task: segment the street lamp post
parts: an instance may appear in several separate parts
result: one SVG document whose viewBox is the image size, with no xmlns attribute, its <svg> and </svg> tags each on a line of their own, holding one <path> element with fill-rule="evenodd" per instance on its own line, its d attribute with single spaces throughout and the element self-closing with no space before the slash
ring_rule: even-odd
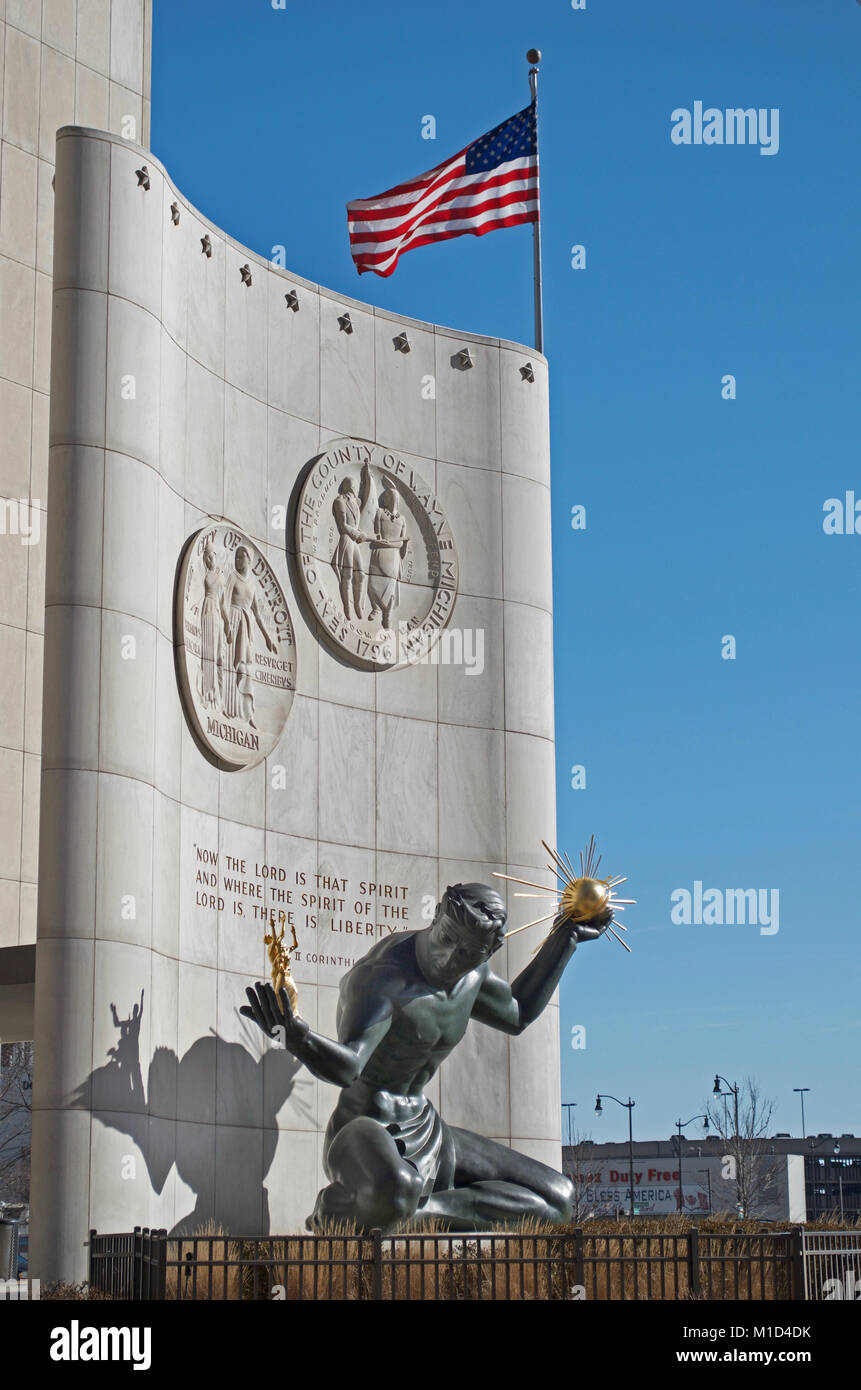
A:
<svg viewBox="0 0 861 1390">
<path fill-rule="evenodd" d="M 568 1114 L 568 1147 L 572 1148 L 571 1110 L 576 1107 L 577 1102 L 562 1102 L 562 1108 L 567 1110 Z"/>
<path fill-rule="evenodd" d="M 725 1096 L 732 1094 L 734 1102 L 734 1134 L 739 1148 L 739 1152 L 734 1156 L 736 1169 L 737 1212 L 739 1216 L 744 1217 L 744 1205 L 742 1197 L 742 1192 L 740 1166 L 741 1153 L 740 1153 L 739 1112 L 738 1108 L 739 1090 L 738 1084 L 732 1085 L 726 1078 L 716 1074 L 714 1079 L 713 1094 Z M 728 1088 L 725 1092 L 721 1088 L 721 1082 Z"/>
<path fill-rule="evenodd" d="M 738 1108 L 739 1092 L 739 1088 L 737 1084 L 733 1085 L 725 1078 L 716 1074 L 714 1080 L 713 1093 L 716 1095 L 724 1095 L 728 1096 L 732 1093 L 734 1100 L 734 1120 L 735 1136 L 739 1138 L 739 1112 Z M 721 1081 L 727 1088 L 725 1093 L 721 1088 Z"/>
<path fill-rule="evenodd" d="M 793 1088 L 794 1092 L 800 1094 L 802 1127 L 802 1139 L 806 1138 L 804 1099 L 804 1095 L 809 1092 L 811 1088 L 807 1087 L 798 1087 Z"/>
<path fill-rule="evenodd" d="M 679 1180 L 679 1210 L 683 1211 L 683 1189 L 682 1182 L 683 1178 L 682 1163 L 682 1145 L 683 1137 L 682 1130 L 688 1125 L 701 1118 L 704 1122 L 703 1127 L 707 1132 L 709 1123 L 707 1114 L 699 1114 L 684 1122 L 679 1119 L 676 1123 L 678 1135 L 678 1158 Z"/>
<path fill-rule="evenodd" d="M 635 1103 L 630 1097 L 625 1103 L 614 1096 L 598 1093 L 596 1100 L 595 1113 L 603 1114 L 601 1103 L 603 1099 L 611 1099 L 628 1111 L 629 1144 L 629 1174 L 630 1218 L 634 1217 L 634 1179 L 633 1156 L 632 1113 Z"/>
</svg>

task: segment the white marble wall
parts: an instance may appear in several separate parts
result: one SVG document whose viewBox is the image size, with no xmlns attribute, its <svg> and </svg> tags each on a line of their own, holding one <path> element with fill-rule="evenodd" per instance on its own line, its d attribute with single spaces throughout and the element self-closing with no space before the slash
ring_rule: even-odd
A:
<svg viewBox="0 0 861 1390">
<path fill-rule="evenodd" d="M 268 975 L 259 926 L 189 904 L 187 888 L 198 843 L 322 872 L 407 884 L 414 906 L 456 880 L 489 880 L 495 868 L 532 877 L 555 830 L 547 364 L 530 349 L 404 319 L 333 294 L 272 266 L 230 239 L 186 202 L 154 158 L 103 132 L 69 128 L 59 140 L 51 434 L 51 515 L 49 527 L 34 1121 L 33 1265 L 37 1273 L 80 1275 L 86 1229 L 218 1224 L 245 1231 L 300 1229 L 321 1183 L 321 1140 L 334 1093 L 268 1045 L 237 1013 L 245 985 Z M 282 515 L 302 468 L 329 439 L 362 435 L 409 456 L 438 493 L 456 538 L 461 578 L 453 625 L 483 631 L 485 672 L 434 664 L 378 674 L 344 665 L 317 640 L 291 580 Z M 298 637 L 298 690 L 281 742 L 267 763 L 242 773 L 221 773 L 200 754 L 184 722 L 172 664 L 172 598 L 177 561 L 185 539 L 211 515 L 225 515 L 247 531 L 268 556 L 289 599 Z M 558 1010 L 554 1004 L 531 1030 L 514 1041 L 476 1024 L 433 1088 L 445 1116 L 560 1166 Z M 303 961 L 295 968 L 303 1015 L 325 1032 L 334 1033 L 339 968 Z M 143 990 L 139 1075 L 107 1065 L 118 1040 L 109 1005 L 125 1018 Z M 536 941 L 517 936 L 495 960 L 504 972 L 521 969 Z M 451 358 L 467 345 L 476 365 L 458 371 Z M 399 354 L 391 340 L 405 328 L 413 350 Z M 124 400 L 120 382 L 132 375 L 137 397 Z M 334 933 L 320 931 L 320 950 L 338 948 Z M 288 768 L 288 789 L 275 786 L 277 764 Z M 145 191 L 135 173 L 145 161 L 152 185 Z M 344 310 L 352 315 L 352 335 L 337 327 Z M 291 288 L 299 293 L 298 313 L 284 302 Z"/>
<path fill-rule="evenodd" d="M 72 121 L 109 129 L 148 144 L 151 0 L 0 0 L 0 442 L 0 668 L 0 949 L 35 941 L 40 762 L 46 511 L 48 500 L 48 438 L 54 203 L 53 178 L 56 129 Z M 36 543 L 26 545 L 8 522 L 8 501 L 24 504 Z"/>
</svg>

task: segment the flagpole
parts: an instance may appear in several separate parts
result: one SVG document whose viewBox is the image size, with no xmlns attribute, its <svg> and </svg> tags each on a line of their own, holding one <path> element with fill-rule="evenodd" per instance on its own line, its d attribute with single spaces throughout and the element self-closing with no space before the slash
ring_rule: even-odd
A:
<svg viewBox="0 0 861 1390">
<path fill-rule="evenodd" d="M 542 283 L 541 234 L 540 223 L 540 164 L 539 166 L 539 217 L 533 224 L 534 299 L 534 330 L 536 350 L 543 354 L 543 306 Z M 536 132 L 536 158 L 538 149 L 538 66 L 541 60 L 541 50 L 531 49 L 525 54 L 530 65 L 529 78 L 532 101 L 535 108 Z"/>
</svg>

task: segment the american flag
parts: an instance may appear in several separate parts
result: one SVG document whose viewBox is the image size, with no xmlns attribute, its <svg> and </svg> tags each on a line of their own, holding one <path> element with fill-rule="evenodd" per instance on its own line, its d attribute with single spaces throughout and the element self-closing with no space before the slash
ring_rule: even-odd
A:
<svg viewBox="0 0 861 1390">
<path fill-rule="evenodd" d="M 347 203 L 351 252 L 359 274 L 369 271 L 388 277 L 394 270 L 400 255 L 408 249 L 465 234 L 481 235 L 498 228 L 539 221 L 539 191 L 536 108 L 534 102 L 434 169 L 372 198 Z"/>
</svg>

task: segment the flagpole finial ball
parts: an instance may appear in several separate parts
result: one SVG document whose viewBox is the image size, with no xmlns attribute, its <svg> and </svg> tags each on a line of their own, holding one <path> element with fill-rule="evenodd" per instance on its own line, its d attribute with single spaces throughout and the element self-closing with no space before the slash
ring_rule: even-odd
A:
<svg viewBox="0 0 861 1390">
<path fill-rule="evenodd" d="M 542 55 L 540 50 L 532 48 L 527 51 L 526 57 L 528 62 L 534 65 L 540 63 Z"/>
</svg>

